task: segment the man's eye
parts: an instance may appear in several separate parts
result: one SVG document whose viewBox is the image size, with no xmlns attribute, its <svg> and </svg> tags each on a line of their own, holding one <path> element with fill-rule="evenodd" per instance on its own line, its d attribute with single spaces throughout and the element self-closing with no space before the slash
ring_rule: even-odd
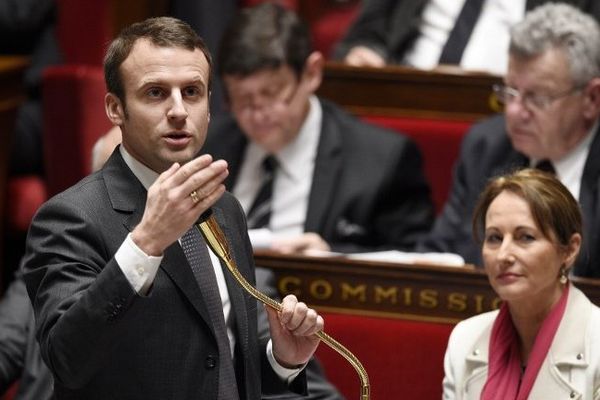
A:
<svg viewBox="0 0 600 400">
<path fill-rule="evenodd" d="M 147 91 L 147 95 L 152 98 L 158 98 L 162 96 L 162 90 L 158 88 L 151 88 Z"/>
<path fill-rule="evenodd" d="M 183 92 L 184 96 L 189 97 L 196 97 L 202 94 L 201 90 L 197 87 L 193 86 L 191 86 L 189 87 L 184 88 Z"/>
</svg>

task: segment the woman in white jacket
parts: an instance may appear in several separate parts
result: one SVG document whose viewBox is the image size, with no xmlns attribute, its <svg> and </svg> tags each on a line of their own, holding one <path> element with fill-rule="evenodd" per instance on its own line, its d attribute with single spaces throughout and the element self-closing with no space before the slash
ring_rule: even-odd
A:
<svg viewBox="0 0 600 400">
<path fill-rule="evenodd" d="M 482 194 L 474 215 L 473 224 L 475 237 L 482 243 L 483 262 L 491 285 L 503 302 L 500 310 L 476 316 L 457 324 L 451 335 L 445 357 L 444 399 L 524 400 L 529 399 L 600 399 L 600 309 L 594 305 L 568 281 L 569 270 L 578 255 L 582 240 L 582 219 L 578 204 L 568 190 L 552 175 L 530 169 L 493 179 Z"/>
</svg>

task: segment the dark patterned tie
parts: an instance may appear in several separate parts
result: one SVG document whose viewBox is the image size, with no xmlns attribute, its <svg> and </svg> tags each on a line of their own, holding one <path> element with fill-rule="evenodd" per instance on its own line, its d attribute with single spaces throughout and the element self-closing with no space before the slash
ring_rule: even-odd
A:
<svg viewBox="0 0 600 400">
<path fill-rule="evenodd" d="M 268 227 L 270 221 L 272 205 L 272 196 L 275 171 L 277 164 L 275 157 L 270 155 L 265 158 L 262 163 L 264 174 L 264 179 L 262 185 L 255 198 L 247 214 L 247 220 L 248 228 L 253 229 Z"/>
<path fill-rule="evenodd" d="M 476 25 L 484 0 L 466 0 L 466 1 L 459 15 L 443 49 L 439 60 L 439 64 L 460 64 L 461 59 L 475 25 Z"/>
<path fill-rule="evenodd" d="M 542 171 L 555 175 L 556 173 L 555 169 L 552 164 L 548 159 L 544 159 L 539 161 L 535 164 L 535 168 Z"/>
<path fill-rule="evenodd" d="M 203 237 L 195 225 L 181 238 L 182 248 L 199 286 L 213 325 L 219 352 L 218 399 L 223 400 L 239 399 L 229 340 L 225 323 L 222 303 L 213 265 L 208 252 L 207 246 Z"/>
</svg>

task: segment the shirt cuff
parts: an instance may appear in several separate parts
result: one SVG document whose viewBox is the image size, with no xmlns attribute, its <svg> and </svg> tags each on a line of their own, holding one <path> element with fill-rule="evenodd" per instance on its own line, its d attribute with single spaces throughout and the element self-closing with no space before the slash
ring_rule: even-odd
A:
<svg viewBox="0 0 600 400">
<path fill-rule="evenodd" d="M 268 360 L 272 368 L 277 375 L 284 381 L 289 385 L 302 371 L 305 368 L 306 364 L 298 368 L 291 369 L 281 366 L 277 361 L 273 353 L 272 344 L 272 340 L 269 340 L 266 350 Z"/>
<path fill-rule="evenodd" d="M 148 291 L 153 282 L 160 264 L 164 256 L 149 256 L 139 248 L 131 238 L 131 233 L 129 233 L 115 255 L 115 259 L 127 279 L 138 294 L 145 295 Z"/>
</svg>

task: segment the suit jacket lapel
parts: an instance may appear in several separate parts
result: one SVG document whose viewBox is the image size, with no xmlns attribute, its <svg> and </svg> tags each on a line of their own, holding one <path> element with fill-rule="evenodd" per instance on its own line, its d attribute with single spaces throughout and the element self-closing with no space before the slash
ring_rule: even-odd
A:
<svg viewBox="0 0 600 400">
<path fill-rule="evenodd" d="M 141 219 L 145 208 L 147 193 L 143 186 L 131 171 L 122 158 L 119 152 L 114 152 L 103 171 L 109 197 L 114 209 L 125 214 L 122 224 L 131 232 Z M 160 267 L 182 291 L 190 301 L 201 316 L 212 329 L 210 318 L 196 280 L 179 243 L 175 242 L 166 249 L 163 260 Z"/>
<path fill-rule="evenodd" d="M 585 164 L 580 188 L 579 201 L 582 211 L 584 223 L 584 243 L 578 261 L 575 266 L 575 274 L 585 276 L 593 276 L 593 269 L 589 261 L 595 259 L 594 255 L 597 251 L 597 243 L 599 243 L 600 230 L 594 228 L 598 226 L 597 218 L 600 214 L 597 209 L 600 205 L 598 180 L 600 176 L 600 128 L 599 128 L 590 147 L 587 159 Z"/>
<path fill-rule="evenodd" d="M 325 102 L 321 102 L 323 109 L 323 117 L 319 145 L 317 151 L 312 184 L 309 198 L 307 214 L 305 224 L 305 232 L 321 231 L 322 224 L 325 219 L 324 217 L 329 207 L 333 202 L 332 198 L 335 190 L 337 181 L 341 172 L 342 166 L 341 148 L 342 142 L 342 133 L 337 125 L 333 122 L 329 108 Z"/>
</svg>

